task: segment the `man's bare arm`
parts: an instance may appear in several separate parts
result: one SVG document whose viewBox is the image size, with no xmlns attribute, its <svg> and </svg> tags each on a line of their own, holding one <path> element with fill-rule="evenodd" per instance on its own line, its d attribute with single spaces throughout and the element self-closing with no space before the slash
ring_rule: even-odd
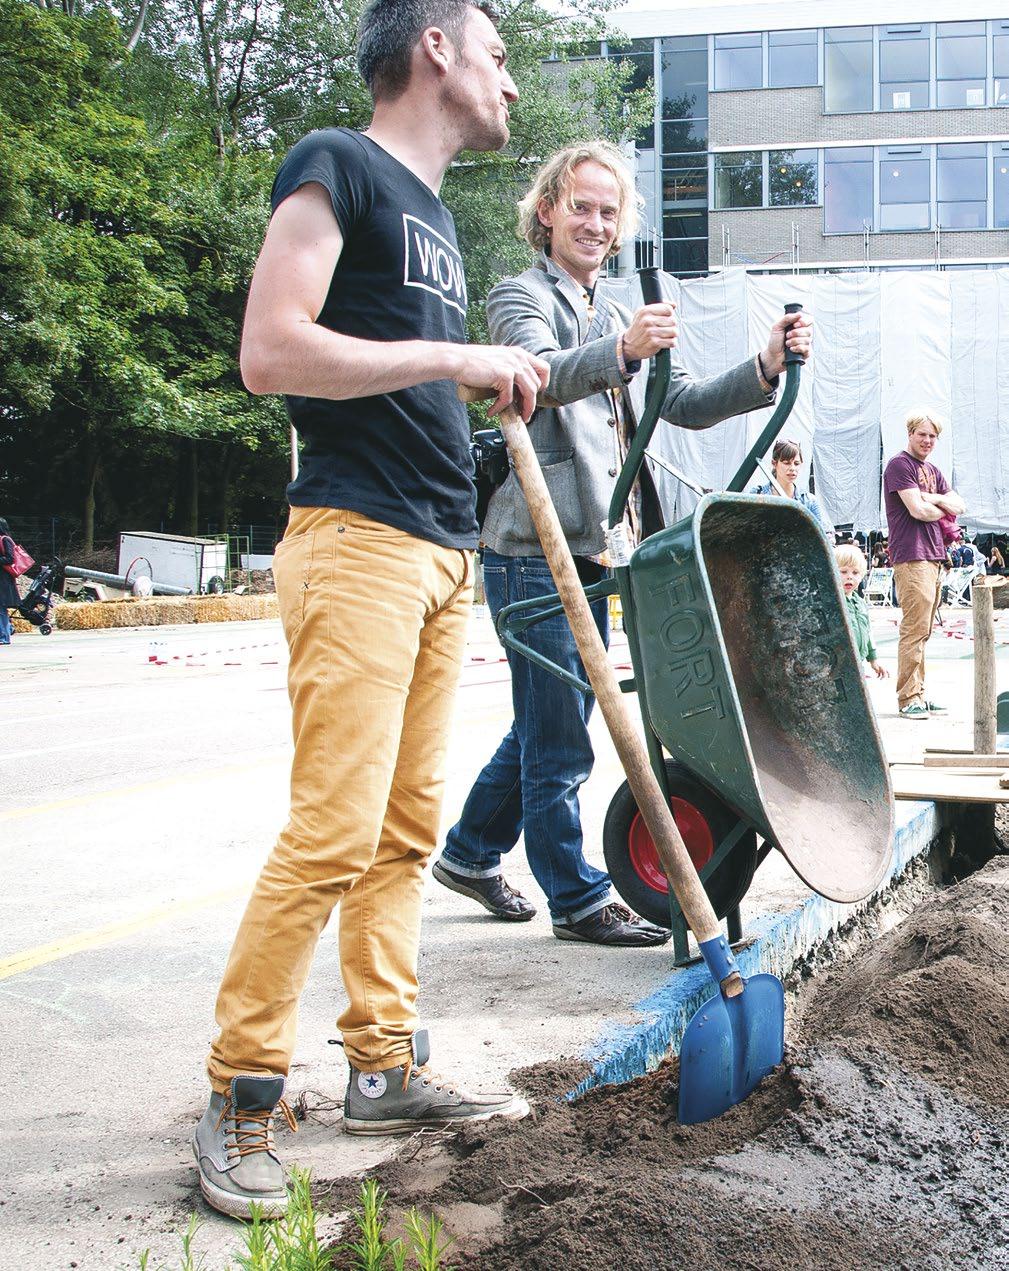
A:
<svg viewBox="0 0 1009 1271">
<path fill-rule="evenodd" d="M 900 497 L 911 516 L 916 519 L 925 522 L 933 522 L 942 519 L 947 513 L 934 503 L 929 501 L 917 487 L 897 491 Z"/>
<path fill-rule="evenodd" d="M 241 345 L 241 370 L 247 389 L 256 394 L 278 393 L 342 400 L 387 393 L 441 379 L 497 391 L 494 413 L 516 399 L 526 420 L 535 408 L 537 393 L 546 386 L 549 372 L 545 363 L 520 349 L 421 341 L 384 342 L 365 340 L 332 331 L 317 324 L 344 243 L 326 191 L 315 183 L 302 186 L 279 206 L 271 221 L 251 284 Z"/>
<path fill-rule="evenodd" d="M 958 515 L 966 511 L 966 506 L 962 498 L 955 491 L 951 490 L 943 494 L 922 494 L 923 499 L 941 509 L 944 515 Z"/>
</svg>

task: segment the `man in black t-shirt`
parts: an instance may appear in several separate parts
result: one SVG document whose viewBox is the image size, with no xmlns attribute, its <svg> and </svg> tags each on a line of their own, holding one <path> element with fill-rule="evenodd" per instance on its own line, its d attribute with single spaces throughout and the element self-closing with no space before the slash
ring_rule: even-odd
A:
<svg viewBox="0 0 1009 1271">
<path fill-rule="evenodd" d="M 343 1126 L 350 1133 L 388 1133 L 498 1115 L 522 1117 L 528 1106 L 512 1093 L 473 1094 L 429 1071 L 427 1033 L 416 1026 L 417 955 L 423 870 L 438 830 L 447 730 L 463 651 L 477 533 L 467 417 L 455 389 L 462 383 L 496 391 L 495 411 L 517 400 L 527 420 L 549 378 L 546 363 L 521 349 L 465 345 L 466 286 L 451 215 L 437 197 L 444 171 L 459 151 L 498 149 L 508 140 L 508 107 L 517 97 L 497 30 L 486 6 L 467 0 L 371 0 L 359 32 L 359 65 L 375 101 L 374 119 L 365 134 L 330 128 L 304 138 L 284 160 L 273 188 L 273 216 L 251 286 L 241 353 L 244 382 L 255 393 L 282 393 L 304 445 L 301 471 L 290 487 L 291 519 L 274 561 L 278 598 L 290 655 L 289 681 L 295 737 L 290 818 L 255 887 L 231 953 L 217 1002 L 219 1033 L 207 1063 L 213 1094 L 193 1140 L 204 1196 L 218 1210 L 245 1218 L 257 1202 L 268 1217 L 287 1209 L 285 1178 L 272 1138 L 277 1107 L 294 1123 L 282 1097 L 294 1044 L 296 1007 L 319 934 L 339 902 L 341 970 L 349 1001 L 339 1021 L 350 1069 Z"/>
</svg>

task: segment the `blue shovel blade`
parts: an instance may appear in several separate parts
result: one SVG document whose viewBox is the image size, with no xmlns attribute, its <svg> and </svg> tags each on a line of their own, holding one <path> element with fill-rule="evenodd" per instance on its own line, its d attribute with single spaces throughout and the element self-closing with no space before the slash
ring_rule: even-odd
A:
<svg viewBox="0 0 1009 1271">
<path fill-rule="evenodd" d="M 765 1076 L 782 1061 L 784 1040 L 784 996 L 781 981 L 769 974 L 757 974 L 745 980 L 743 993 L 729 999 L 720 991 L 696 1011 L 685 1032 L 680 1050 L 680 1082 L 678 1120 L 684 1124 L 694 1124 L 715 1118 L 747 1097 Z"/>
</svg>

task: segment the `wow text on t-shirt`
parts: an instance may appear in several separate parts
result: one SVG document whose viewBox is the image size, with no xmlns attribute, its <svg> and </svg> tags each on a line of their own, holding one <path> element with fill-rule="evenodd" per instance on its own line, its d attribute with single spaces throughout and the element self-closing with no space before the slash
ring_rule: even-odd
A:
<svg viewBox="0 0 1009 1271">
<path fill-rule="evenodd" d="M 465 315 L 467 303 L 467 294 L 462 259 L 457 249 L 436 231 L 417 217 L 403 213 L 405 244 L 404 285 L 423 289 L 437 296 L 445 303 Z"/>
</svg>

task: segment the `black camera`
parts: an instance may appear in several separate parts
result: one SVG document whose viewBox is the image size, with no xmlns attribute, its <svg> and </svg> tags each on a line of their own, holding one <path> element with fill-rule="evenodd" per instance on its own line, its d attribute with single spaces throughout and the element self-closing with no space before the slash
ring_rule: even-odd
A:
<svg viewBox="0 0 1009 1271">
<path fill-rule="evenodd" d="M 499 429 L 491 428 L 476 431 L 472 434 L 470 450 L 474 461 L 477 480 L 484 479 L 493 487 L 501 485 L 508 475 L 509 467 L 505 437 Z"/>
<path fill-rule="evenodd" d="M 477 491 L 477 518 L 479 525 L 483 524 L 489 502 L 493 493 L 507 478 L 509 471 L 509 462 L 504 434 L 497 428 L 480 429 L 472 434 L 470 448 L 475 468 L 474 479 Z"/>
</svg>

